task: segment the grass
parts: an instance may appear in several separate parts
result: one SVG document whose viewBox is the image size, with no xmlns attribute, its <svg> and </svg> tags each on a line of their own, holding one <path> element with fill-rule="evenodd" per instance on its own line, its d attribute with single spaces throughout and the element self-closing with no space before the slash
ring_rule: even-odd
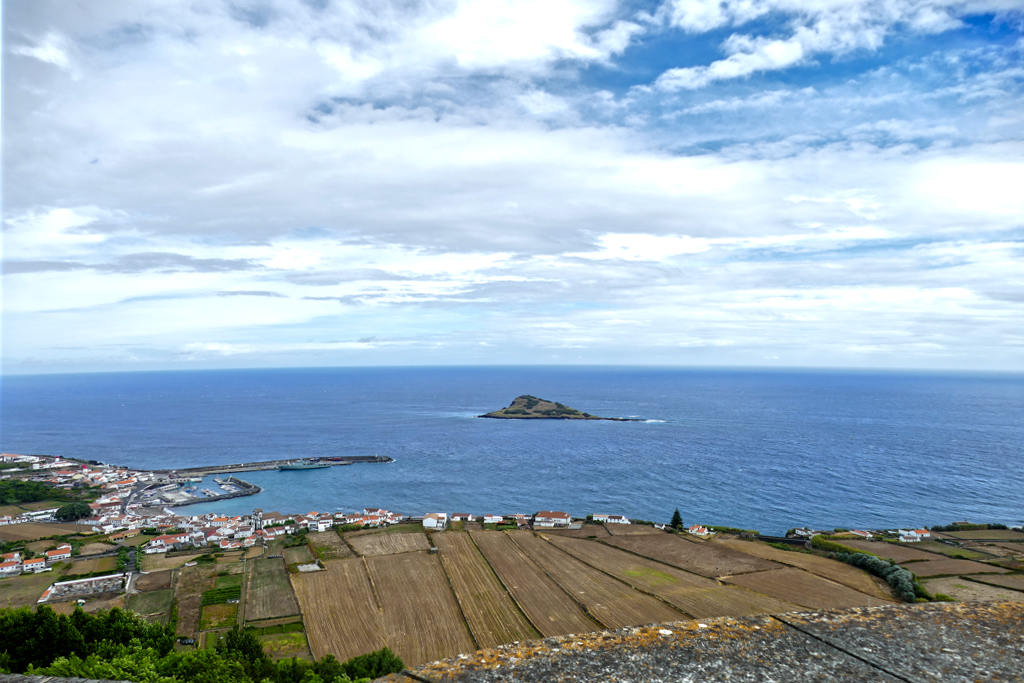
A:
<svg viewBox="0 0 1024 683">
<path fill-rule="evenodd" d="M 174 591 L 169 589 L 146 592 L 128 596 L 127 604 L 127 608 L 143 616 L 161 614 L 169 611 L 173 602 L 174 596 Z"/>
<path fill-rule="evenodd" d="M 924 550 L 942 554 L 955 559 L 979 560 L 980 559 L 991 559 L 991 555 L 954 546 L 947 545 L 943 543 L 935 541 L 927 541 L 925 542 L 919 542 L 914 545 L 921 550 Z"/>
<path fill-rule="evenodd" d="M 209 630 L 230 627 L 237 622 L 237 617 L 238 605 L 234 604 L 213 604 L 203 606 L 199 624 L 199 630 Z"/>
<path fill-rule="evenodd" d="M 17 607 L 35 605 L 37 600 L 52 583 L 62 580 L 61 570 L 38 574 L 25 574 L 17 577 L 13 577 L 0 580 L 0 607 Z"/>
<path fill-rule="evenodd" d="M 241 586 L 244 574 L 238 573 L 236 574 L 230 574 L 226 576 L 215 576 L 215 588 L 217 589 L 239 587 Z"/>
<path fill-rule="evenodd" d="M 85 574 L 100 572 L 112 572 L 116 570 L 117 566 L 117 557 L 105 557 L 93 559 L 75 561 L 71 570 L 67 572 L 67 576 L 78 576 Z"/>
<path fill-rule="evenodd" d="M 247 621 L 288 616 L 299 614 L 299 607 L 291 587 L 283 560 L 279 559 L 259 559 L 252 562 L 249 583 L 246 593 L 245 613 Z"/>
<path fill-rule="evenodd" d="M 206 606 L 226 603 L 230 600 L 238 600 L 241 596 L 241 588 L 240 583 L 232 587 L 218 588 L 204 592 L 202 598 L 202 606 Z"/>
<path fill-rule="evenodd" d="M 143 556 L 143 571 L 148 572 L 152 572 L 182 567 L 188 562 L 195 560 L 202 553 L 190 553 L 192 554 L 166 556 L 162 554 L 150 555 Z"/>
<path fill-rule="evenodd" d="M 279 659 L 295 657 L 307 660 L 311 659 L 305 633 L 300 631 L 270 635 L 259 636 L 265 652 L 274 659 Z"/>
</svg>

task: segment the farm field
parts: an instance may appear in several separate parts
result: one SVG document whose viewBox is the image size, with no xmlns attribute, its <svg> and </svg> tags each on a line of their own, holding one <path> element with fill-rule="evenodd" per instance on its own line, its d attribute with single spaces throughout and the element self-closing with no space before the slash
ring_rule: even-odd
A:
<svg viewBox="0 0 1024 683">
<path fill-rule="evenodd" d="M 387 641 L 395 643 L 392 647 L 405 661 L 419 663 L 449 657 L 476 649 L 437 555 L 419 552 L 388 556 L 367 558 L 366 562 L 372 576 L 384 614 L 384 630 Z"/>
<path fill-rule="evenodd" d="M 1024 591 L 1024 575 L 1010 575 L 998 576 L 988 575 L 973 577 L 978 580 L 1008 588 L 1014 589 L 1020 591 Z"/>
<path fill-rule="evenodd" d="M 190 553 L 186 554 L 167 556 L 161 554 L 147 555 L 143 557 L 143 571 L 148 572 L 154 572 L 182 567 L 187 563 L 199 557 L 202 553 Z"/>
<path fill-rule="evenodd" d="M 87 613 L 94 613 L 100 610 L 109 610 L 115 608 L 125 608 L 125 595 L 121 594 L 103 594 L 100 598 L 88 598 L 86 604 L 82 606 L 83 611 Z M 72 600 L 63 602 L 51 603 L 47 603 L 56 613 L 69 615 L 72 614 L 77 606 L 77 602 Z"/>
<path fill-rule="evenodd" d="M 609 539 L 611 535 L 604 525 L 592 524 L 588 524 L 579 529 L 552 529 L 550 530 L 546 529 L 541 532 L 546 535 L 575 538 L 586 538 Z"/>
<path fill-rule="evenodd" d="M 89 555 L 102 554 L 106 552 L 116 550 L 116 545 L 98 542 L 96 543 L 89 543 L 82 546 L 79 551 L 79 555 Z"/>
<path fill-rule="evenodd" d="M 144 544 L 155 537 L 141 534 L 118 541 L 107 541 L 121 546 L 136 547 Z"/>
<path fill-rule="evenodd" d="M 991 544 L 1005 549 L 1011 551 L 1014 556 L 1024 556 L 1024 543 L 1006 542 L 998 542 L 998 543 Z"/>
<path fill-rule="evenodd" d="M 552 537 L 550 542 L 586 563 L 614 576 L 636 588 L 658 596 L 695 618 L 704 618 L 722 616 L 746 616 L 758 614 L 771 614 L 799 610 L 797 605 L 732 586 L 723 586 L 714 580 L 699 576 L 595 542 Z"/>
<path fill-rule="evenodd" d="M 518 609 L 495 575 L 491 568 L 466 532 L 443 532 L 433 535 L 442 564 L 448 575 L 475 640 L 480 648 L 488 648 L 507 643 L 540 637 L 538 633 Z"/>
<path fill-rule="evenodd" d="M 217 565 L 204 564 L 190 567 L 183 567 L 178 574 L 175 587 L 175 595 L 178 601 L 178 620 L 176 633 L 180 636 L 197 638 L 201 611 L 202 593 L 213 588 L 213 574 Z"/>
<path fill-rule="evenodd" d="M 174 596 L 174 592 L 169 589 L 165 589 L 150 592 L 133 594 L 127 597 L 127 608 L 143 616 L 154 615 L 168 612 L 171 608 Z"/>
<path fill-rule="evenodd" d="M 61 570 L 37 574 L 24 574 L 20 576 L 0 579 L 0 608 L 35 605 L 37 600 L 50 585 L 63 579 Z"/>
<path fill-rule="evenodd" d="M 22 523 L 4 526 L 0 526 L 0 540 L 11 541 L 31 541 L 57 535 L 65 535 L 78 533 L 84 529 L 83 525 L 63 523 Z"/>
<path fill-rule="evenodd" d="M 485 531 L 471 534 L 471 538 L 535 627 L 545 636 L 551 636 L 590 632 L 602 627 L 586 615 L 578 605 L 519 548 L 505 532 Z"/>
<path fill-rule="evenodd" d="M 356 552 L 364 556 L 379 556 L 426 550 L 431 546 L 425 534 L 421 533 L 383 533 L 354 536 L 347 534 L 346 538 Z"/>
<path fill-rule="evenodd" d="M 714 544 L 690 541 L 671 534 L 662 534 L 657 536 L 646 535 L 638 536 L 613 537 L 608 542 L 616 546 L 667 564 L 708 577 L 715 577 L 776 569 L 781 568 L 779 564 Z"/>
<path fill-rule="evenodd" d="M 886 602 L 893 602 L 893 597 L 890 592 L 881 588 L 874 578 L 865 571 L 832 559 L 806 553 L 781 550 L 757 541 L 746 541 L 735 539 L 716 539 L 713 543 L 720 544 L 738 551 L 747 553 L 755 556 L 800 568 L 819 576 L 826 578 Z"/>
<path fill-rule="evenodd" d="M 883 601 L 799 569 L 791 568 L 773 570 L 727 577 L 726 581 L 757 592 L 813 609 L 828 609 L 877 605 Z M 892 601 L 887 599 L 886 604 Z"/>
<path fill-rule="evenodd" d="M 51 540 L 40 540 L 26 543 L 26 548 L 36 553 L 41 553 L 56 546 L 56 542 Z"/>
<path fill-rule="evenodd" d="M 660 622 L 681 621 L 689 616 L 652 597 L 639 592 L 589 566 L 528 531 L 509 531 L 508 533 L 516 544 L 551 575 L 557 582 L 579 602 L 586 606 L 588 613 L 609 629 Z"/>
<path fill-rule="evenodd" d="M 238 604 L 214 604 L 201 607 L 201 616 L 199 624 L 200 630 L 210 630 L 222 628 L 228 628 L 234 625 L 237 621 Z"/>
<path fill-rule="evenodd" d="M 307 545 L 301 545 L 295 547 L 285 548 L 283 552 L 286 564 L 308 564 L 314 562 L 314 558 Z"/>
<path fill-rule="evenodd" d="M 986 573 L 1007 573 L 1007 569 L 968 560 L 952 559 L 939 559 L 922 562 L 916 562 L 906 565 L 907 569 L 920 577 L 929 577 L 943 575 L 952 575 Z"/>
<path fill-rule="evenodd" d="M 311 658 L 305 632 L 293 632 L 263 636 L 259 636 L 265 652 L 273 659 L 288 659 L 295 657 L 301 660 L 310 660 Z"/>
<path fill-rule="evenodd" d="M 247 560 L 250 559 L 254 559 L 261 556 L 265 554 L 265 547 L 257 545 L 251 547 L 246 550 L 243 557 Z"/>
<path fill-rule="evenodd" d="M 328 571 L 294 575 L 296 591 L 303 611 L 312 650 L 318 658 L 330 652 L 341 660 L 388 646 L 410 666 L 473 651 L 475 647 L 437 556 L 421 552 L 387 556 L 338 560 L 327 563 Z M 332 595 L 332 600 L 323 600 L 324 595 Z"/>
<path fill-rule="evenodd" d="M 249 582 L 245 600 L 245 616 L 247 621 L 275 618 L 299 614 L 299 605 L 292 590 L 284 560 L 277 558 L 273 559 L 259 559 L 250 561 Z"/>
<path fill-rule="evenodd" d="M 333 530 L 321 532 L 311 532 L 306 535 L 322 559 L 341 559 L 355 556 L 352 550 L 338 534 Z"/>
<path fill-rule="evenodd" d="M 948 532 L 941 532 L 942 536 L 963 540 L 995 540 L 1024 541 L 1024 533 L 1011 530 L 970 530 L 972 531 Z"/>
<path fill-rule="evenodd" d="M 115 571 L 117 566 L 117 557 L 104 557 L 92 559 L 74 561 L 72 568 L 67 573 L 68 576 L 77 576 L 89 573 Z"/>
<path fill-rule="evenodd" d="M 839 542 L 852 548 L 874 554 L 880 557 L 893 560 L 899 563 L 920 560 L 930 560 L 939 559 L 934 552 L 928 552 L 916 546 L 923 546 L 920 542 L 912 544 L 916 547 L 901 544 L 882 542 L 876 542 L 864 540 L 844 540 Z M 944 548 L 949 547 L 939 543 L 933 543 Z"/>
<path fill-rule="evenodd" d="M 134 589 L 144 592 L 147 591 L 157 590 L 170 587 L 172 572 L 170 569 L 139 576 L 134 583 Z"/>
<path fill-rule="evenodd" d="M 648 525 L 626 524 L 619 524 L 612 523 L 603 525 L 607 532 L 612 536 L 649 535 L 667 535 L 667 532 L 660 530 Z"/>
<path fill-rule="evenodd" d="M 1024 601 L 1024 593 L 1004 588 L 967 580 L 960 577 L 944 577 L 940 578 L 922 581 L 923 587 L 931 594 L 945 594 L 959 601 L 1003 601 L 1020 602 Z M 990 577 L 979 577 L 985 579 Z"/>
<path fill-rule="evenodd" d="M 965 548 L 954 546 L 950 546 L 937 541 L 916 542 L 915 546 L 921 550 L 941 555 L 950 556 L 961 556 L 962 559 L 990 559 L 990 555 Z M 930 557 L 926 559 L 941 559 L 934 557 Z M 898 563 L 904 560 L 897 560 Z"/>
</svg>

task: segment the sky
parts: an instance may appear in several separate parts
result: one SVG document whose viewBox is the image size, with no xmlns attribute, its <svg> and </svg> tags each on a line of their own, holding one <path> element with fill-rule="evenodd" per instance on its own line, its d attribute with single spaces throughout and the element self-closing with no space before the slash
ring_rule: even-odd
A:
<svg viewBox="0 0 1024 683">
<path fill-rule="evenodd" d="M 1024 0 L 481 0 L 200 0 L 4 0 L 2 41 L 3 266 L 2 367 L 5 374 L 63 372 L 338 365 L 570 364 L 1024 370 Z"/>
</svg>

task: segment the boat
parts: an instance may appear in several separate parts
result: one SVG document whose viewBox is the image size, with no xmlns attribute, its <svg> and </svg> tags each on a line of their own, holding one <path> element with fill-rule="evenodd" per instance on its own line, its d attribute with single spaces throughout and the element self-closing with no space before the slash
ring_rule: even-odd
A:
<svg viewBox="0 0 1024 683">
<path fill-rule="evenodd" d="M 326 463 L 312 461 L 303 459 L 294 461 L 277 466 L 279 470 L 302 470 L 328 468 L 330 465 Z"/>
</svg>

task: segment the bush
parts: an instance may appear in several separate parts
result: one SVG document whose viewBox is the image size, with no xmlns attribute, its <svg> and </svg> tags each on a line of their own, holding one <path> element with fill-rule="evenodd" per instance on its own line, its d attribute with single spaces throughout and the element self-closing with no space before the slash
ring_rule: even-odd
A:
<svg viewBox="0 0 1024 683">
<path fill-rule="evenodd" d="M 739 534 L 746 533 L 760 536 L 760 531 L 746 529 L 742 529 L 725 526 L 713 526 L 709 525 L 706 527 L 710 530 L 717 532 Z"/>
<path fill-rule="evenodd" d="M 919 593 L 924 593 L 923 597 L 927 596 L 917 583 L 913 573 L 893 563 L 873 555 L 857 551 L 853 553 L 843 552 L 837 554 L 836 559 L 869 572 L 884 579 L 890 586 L 898 597 L 906 602 L 916 602 Z"/>
</svg>

